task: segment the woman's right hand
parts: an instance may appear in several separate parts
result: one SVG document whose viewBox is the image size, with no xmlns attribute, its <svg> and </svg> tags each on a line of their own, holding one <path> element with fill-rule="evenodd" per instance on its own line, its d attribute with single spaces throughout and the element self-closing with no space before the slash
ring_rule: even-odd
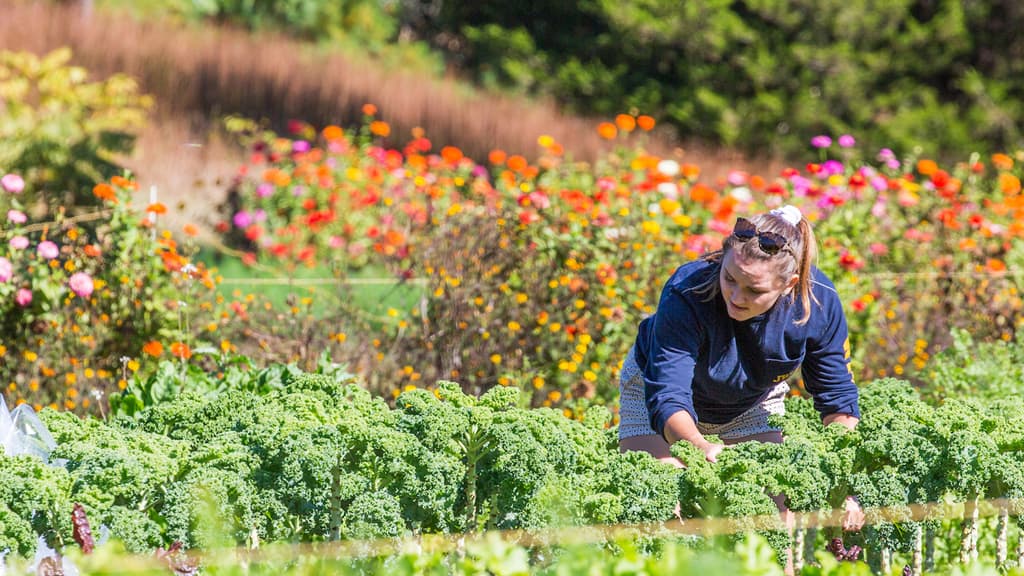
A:
<svg viewBox="0 0 1024 576">
<path fill-rule="evenodd" d="M 724 444 L 704 442 L 700 447 L 704 453 L 707 461 L 712 463 L 717 461 L 717 455 L 727 447 Z"/>
</svg>

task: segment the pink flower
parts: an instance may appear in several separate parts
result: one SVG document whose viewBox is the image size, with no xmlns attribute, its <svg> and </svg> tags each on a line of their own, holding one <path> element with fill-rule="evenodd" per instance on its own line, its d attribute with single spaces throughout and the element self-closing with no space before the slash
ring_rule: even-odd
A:
<svg viewBox="0 0 1024 576">
<path fill-rule="evenodd" d="M 811 143 L 813 147 L 821 149 L 830 147 L 832 144 L 832 140 L 829 136 L 825 135 L 819 135 L 811 138 Z"/>
<path fill-rule="evenodd" d="M 884 255 L 888 253 L 888 246 L 882 243 L 876 243 L 871 244 L 869 248 L 872 254 L 878 256 Z"/>
<path fill-rule="evenodd" d="M 253 220 L 251 216 L 248 212 L 243 210 L 236 213 L 233 218 L 233 222 L 236 227 L 242 229 L 246 228 L 252 224 Z"/>
<path fill-rule="evenodd" d="M 88 274 L 81 272 L 77 272 L 70 277 L 69 282 L 70 289 L 78 296 L 86 299 L 90 297 L 94 290 L 94 285 L 93 280 Z"/>
<path fill-rule="evenodd" d="M 13 267 L 11 262 L 6 258 L 0 256 L 0 282 L 5 283 L 9 281 L 13 276 Z"/>
<path fill-rule="evenodd" d="M 256 195 L 260 198 L 265 198 L 271 196 L 274 192 L 274 188 L 271 184 L 267 183 L 261 183 L 256 189 Z"/>
<path fill-rule="evenodd" d="M 43 258 L 49 260 L 55 259 L 59 254 L 59 248 L 53 241 L 44 241 L 39 244 L 37 248 L 37 253 Z"/>
<path fill-rule="evenodd" d="M 748 174 L 742 171 L 734 170 L 728 173 L 727 177 L 727 181 L 733 186 L 741 186 L 746 184 L 748 180 Z"/>
<path fill-rule="evenodd" d="M 854 146 L 856 142 L 853 136 L 848 134 L 843 134 L 838 139 L 838 143 L 840 147 L 846 148 L 850 148 Z"/>
<path fill-rule="evenodd" d="M 28 247 L 29 241 L 27 237 L 21 236 L 14 236 L 9 242 L 10 247 L 17 250 L 22 250 Z"/>
<path fill-rule="evenodd" d="M 19 306 L 23 307 L 27 307 L 32 302 L 33 298 L 32 292 L 28 289 L 23 288 L 18 290 L 15 296 L 15 301 Z"/>
<path fill-rule="evenodd" d="M 8 210 L 7 216 L 7 220 L 15 224 L 24 224 L 27 220 L 27 216 L 23 212 L 16 210 Z"/>
<path fill-rule="evenodd" d="M 0 185 L 8 192 L 14 194 L 20 194 L 23 190 L 25 186 L 25 182 L 21 176 L 14 174 L 8 174 L 0 178 Z"/>
</svg>

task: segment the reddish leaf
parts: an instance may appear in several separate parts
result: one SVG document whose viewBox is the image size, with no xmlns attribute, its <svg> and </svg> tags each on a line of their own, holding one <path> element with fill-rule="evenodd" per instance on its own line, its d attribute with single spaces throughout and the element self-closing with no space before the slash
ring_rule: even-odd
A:
<svg viewBox="0 0 1024 576">
<path fill-rule="evenodd" d="M 72 514 L 73 532 L 73 538 L 79 545 L 83 551 L 83 553 L 87 555 L 91 553 L 95 547 L 95 543 L 87 517 L 84 509 L 81 505 L 76 503 L 74 506 Z"/>
</svg>

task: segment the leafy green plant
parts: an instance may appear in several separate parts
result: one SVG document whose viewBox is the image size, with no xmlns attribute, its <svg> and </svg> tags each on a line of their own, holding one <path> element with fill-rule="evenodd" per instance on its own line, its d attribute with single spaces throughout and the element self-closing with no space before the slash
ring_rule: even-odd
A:
<svg viewBox="0 0 1024 576">
<path fill-rule="evenodd" d="M 101 81 L 90 81 L 86 69 L 69 65 L 72 55 L 70 48 L 61 48 L 41 57 L 25 52 L 0 52 L 0 172 L 19 174 L 26 182 L 26 191 L 20 201 L 34 216 L 55 216 L 59 206 L 72 213 L 79 207 L 96 206 L 97 200 L 91 193 L 93 186 L 123 172 L 119 158 L 132 151 L 136 134 L 144 124 L 152 99 L 139 93 L 136 80 L 123 75 L 115 75 Z"/>
</svg>

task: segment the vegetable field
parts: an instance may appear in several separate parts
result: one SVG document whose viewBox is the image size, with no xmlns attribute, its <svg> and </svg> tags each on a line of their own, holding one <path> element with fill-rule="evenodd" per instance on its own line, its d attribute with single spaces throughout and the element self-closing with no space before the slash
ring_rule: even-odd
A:
<svg viewBox="0 0 1024 576">
<path fill-rule="evenodd" d="M 771 175 L 734 170 L 722 179 L 707 179 L 682 151 L 658 157 L 645 148 L 658 121 L 649 115 L 625 112 L 597 125 L 594 135 L 613 149 L 595 162 L 577 161 L 554 137 L 538 133 L 534 156 L 497 149 L 477 159 L 418 130 L 398 135 L 375 104 L 362 107 L 362 125 L 315 127 L 297 119 L 283 134 L 241 117 L 224 122 L 247 156 L 207 221 L 164 227 L 174 210 L 115 163 L 151 102 L 123 76 L 92 83 L 64 50 L 45 57 L 0 53 L 0 301 L 0 572 L 74 573 L 653 574 L 705 571 L 756 575 L 781 574 L 787 562 L 803 574 L 1001 574 L 1024 570 L 1024 431 L 1021 271 L 1024 260 L 1023 153 L 975 155 L 948 166 L 912 153 L 860 149 L 854 135 L 818 135 L 800 164 Z M 799 205 L 820 238 L 820 265 L 834 281 L 846 306 L 863 418 L 855 431 L 822 426 L 797 373 L 779 425 L 788 437 L 784 444 L 743 444 L 709 463 L 683 443 L 672 448 L 689 467 L 681 470 L 617 447 L 617 378 L 639 321 L 653 311 L 662 283 L 677 266 L 719 246 L 736 218 L 784 204 Z M 869 518 L 863 531 L 842 534 L 836 511 L 849 495 L 858 498 Z M 785 525 L 770 495 L 783 495 L 795 518 Z M 240 277 L 225 278 L 219 264 L 228 261 Z M 285 294 L 260 291 L 275 283 Z"/>
</svg>

